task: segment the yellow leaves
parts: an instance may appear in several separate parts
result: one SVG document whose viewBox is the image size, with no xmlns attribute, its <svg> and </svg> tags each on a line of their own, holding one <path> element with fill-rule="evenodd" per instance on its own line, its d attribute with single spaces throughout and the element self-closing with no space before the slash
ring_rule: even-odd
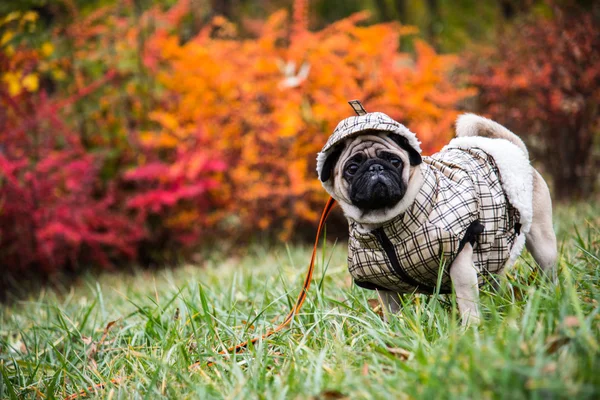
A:
<svg viewBox="0 0 600 400">
<path fill-rule="evenodd" d="M 14 32 L 8 30 L 4 32 L 0 38 L 0 46 L 4 46 L 6 44 L 11 41 L 14 36 Z"/>
<path fill-rule="evenodd" d="M 179 122 L 175 116 L 166 112 L 156 111 L 149 114 L 149 118 L 154 121 L 157 122 L 162 126 L 168 130 L 175 132 L 179 126 Z"/>
<path fill-rule="evenodd" d="M 17 26 L 21 30 L 28 28 L 29 31 L 31 31 L 37 21 L 39 16 L 37 12 L 32 11 L 28 11 L 23 13 L 18 11 L 14 11 L 5 16 L 5 17 L 0 19 L 0 27 L 7 25 Z"/>
<path fill-rule="evenodd" d="M 0 74 L 0 79 L 10 96 L 18 96 L 25 92 L 34 93 L 40 89 L 40 74 L 49 72 L 53 73 L 56 68 L 55 63 L 45 60 L 55 51 L 51 42 L 42 43 L 39 48 L 31 47 L 26 39 L 35 28 L 35 24 L 38 19 L 38 13 L 31 11 L 25 12 L 13 12 L 0 19 L 1 32 L 0 37 L 0 49 L 8 59 L 4 66 L 5 73 Z"/>
<path fill-rule="evenodd" d="M 59 69 L 53 69 L 51 72 L 52 75 L 54 79 L 58 81 L 62 81 L 66 79 L 66 74 L 63 70 Z"/>
<path fill-rule="evenodd" d="M 21 14 L 20 12 L 16 11 L 14 11 L 5 16 L 0 22 L 0 26 L 16 20 L 20 18 Z"/>
<path fill-rule="evenodd" d="M 164 131 L 160 132 L 146 131 L 142 131 L 139 135 L 139 139 L 142 144 L 148 147 L 161 148 L 175 148 L 181 142 L 178 138 Z"/>
<path fill-rule="evenodd" d="M 54 48 L 53 44 L 49 42 L 44 42 L 40 48 L 41 53 L 44 57 L 48 57 L 53 54 Z"/>
<path fill-rule="evenodd" d="M 30 92 L 36 92 L 39 87 L 39 79 L 36 73 L 32 73 L 28 74 L 21 78 L 21 74 L 18 70 L 17 72 L 7 72 L 2 75 L 2 80 L 6 85 L 9 95 L 13 97 L 21 94 L 23 89 L 24 89 Z"/>
<path fill-rule="evenodd" d="M 20 94 L 21 90 L 20 77 L 18 73 L 8 72 L 3 75 L 2 80 L 7 86 L 8 91 L 10 96 L 16 96 Z"/>
<path fill-rule="evenodd" d="M 159 148 L 176 148 L 181 142 L 181 141 L 186 135 L 184 134 L 185 130 L 181 127 L 178 119 L 174 115 L 164 111 L 155 111 L 150 113 L 149 119 L 159 124 L 162 128 L 158 131 L 141 131 L 139 135 L 140 142 L 145 146 Z"/>
<path fill-rule="evenodd" d="M 0 27 L 2 27 L 2 33 L 0 37 L 0 47 L 7 56 L 11 57 L 10 63 L 13 64 L 8 68 L 14 70 L 19 61 L 12 59 L 15 54 L 15 48 L 18 44 L 16 38 L 22 33 L 26 31 L 31 33 L 35 28 L 35 23 L 39 15 L 33 11 L 29 11 L 24 13 L 18 12 L 11 12 L 3 18 L 0 18 Z M 9 91 L 15 95 L 21 92 L 21 87 L 10 76 L 8 79 L 12 82 L 8 84 L 9 88 Z"/>
<path fill-rule="evenodd" d="M 38 17 L 38 15 L 36 12 L 32 11 L 26 11 L 22 16 L 22 21 L 33 22 L 37 21 Z"/>
<path fill-rule="evenodd" d="M 29 91 L 30 92 L 34 92 L 38 90 L 39 86 L 39 80 L 37 75 L 32 73 L 27 75 L 23 78 L 22 83 L 23 87 Z"/>
<path fill-rule="evenodd" d="M 15 51 L 15 49 L 11 42 L 14 37 L 14 32 L 10 30 L 6 30 L 0 37 L 0 48 L 2 48 L 5 54 L 10 57 L 14 55 Z"/>
</svg>

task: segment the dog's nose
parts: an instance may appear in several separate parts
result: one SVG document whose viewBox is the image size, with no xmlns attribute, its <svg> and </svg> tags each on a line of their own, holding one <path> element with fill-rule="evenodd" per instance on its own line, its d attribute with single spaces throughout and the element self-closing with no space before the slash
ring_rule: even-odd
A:
<svg viewBox="0 0 600 400">
<path fill-rule="evenodd" d="M 374 164 L 369 167 L 369 172 L 382 172 L 384 169 L 382 165 L 378 164 Z"/>
</svg>

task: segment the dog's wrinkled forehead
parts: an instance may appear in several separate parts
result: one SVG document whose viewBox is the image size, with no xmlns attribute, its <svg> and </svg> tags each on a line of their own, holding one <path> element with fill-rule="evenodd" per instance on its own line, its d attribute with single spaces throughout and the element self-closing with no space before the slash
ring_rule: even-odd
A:
<svg viewBox="0 0 600 400">
<path fill-rule="evenodd" d="M 387 132 L 370 131 L 358 137 L 350 138 L 345 141 L 345 150 L 342 154 L 341 158 L 345 160 L 351 158 L 357 154 L 363 154 L 367 159 L 379 157 L 381 151 L 385 151 L 401 155 L 406 152 L 396 141 L 391 138 Z"/>
</svg>

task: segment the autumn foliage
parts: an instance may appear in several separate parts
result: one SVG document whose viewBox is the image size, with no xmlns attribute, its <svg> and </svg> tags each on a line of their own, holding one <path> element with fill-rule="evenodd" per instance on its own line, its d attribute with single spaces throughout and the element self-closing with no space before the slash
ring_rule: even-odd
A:
<svg viewBox="0 0 600 400">
<path fill-rule="evenodd" d="M 213 192 L 218 206 L 216 222 L 231 222 L 225 227 L 248 233 L 276 228 L 283 238 L 289 238 L 298 224 L 314 224 L 326 198 L 315 172 L 315 156 L 340 120 L 353 114 L 347 100 L 360 98 L 369 110 L 383 111 L 410 126 L 424 143 L 425 150 L 431 152 L 443 144 L 451 134 L 451 126 L 457 114 L 457 103 L 469 94 L 469 90 L 459 90 L 450 83 L 448 74 L 456 60 L 453 56 L 439 56 L 424 42 L 416 42 L 416 55 L 398 53 L 399 37 L 412 31 L 392 23 L 361 27 L 368 17 L 366 13 L 356 14 L 317 32 L 307 31 L 301 2 L 297 2 L 292 23 L 284 11 L 272 15 L 262 26 L 256 27 L 255 37 L 251 39 L 236 38 L 234 26 L 219 18 L 186 43 L 180 44 L 176 35 L 160 38 L 163 61 L 168 67 L 159 73 L 160 82 L 175 97 L 154 114 L 162 129 L 143 136 L 143 140 L 156 145 L 181 149 L 187 140 L 202 140 L 211 151 L 220 154 L 227 167 L 219 177 L 219 189 Z M 189 225 L 193 220 L 180 219 Z"/>
<path fill-rule="evenodd" d="M 459 103 L 473 93 L 453 86 L 450 75 L 457 60 L 454 56 L 438 54 L 424 42 L 416 40 L 414 55 L 398 51 L 399 36 L 412 34 L 412 29 L 393 23 L 367 25 L 368 15 L 361 12 L 315 32 L 307 29 L 307 1 L 297 1 L 291 17 L 281 10 L 262 23 L 253 23 L 251 35 L 240 36 L 232 23 L 218 16 L 183 41 L 180 33 L 189 21 L 189 3 L 182 0 L 169 10 L 151 9 L 132 18 L 119 13 L 120 3 L 74 19 L 69 26 L 57 28 L 49 42 L 37 45 L 3 37 L 0 52 L 1 75 L 0 162 L 0 263 L 15 271 L 32 269 L 46 271 L 96 264 L 106 266 L 149 260 L 163 250 L 175 252 L 215 241 L 245 239 L 258 232 L 267 231 L 289 240 L 300 226 L 313 226 L 326 197 L 315 174 L 315 157 L 338 121 L 353 114 L 346 101 L 360 98 L 368 110 L 385 112 L 416 131 L 426 152 L 433 152 L 449 139 Z M 4 20 L 12 32 L 22 28 L 23 13 Z M 55 48 L 68 49 L 59 55 Z"/>
</svg>

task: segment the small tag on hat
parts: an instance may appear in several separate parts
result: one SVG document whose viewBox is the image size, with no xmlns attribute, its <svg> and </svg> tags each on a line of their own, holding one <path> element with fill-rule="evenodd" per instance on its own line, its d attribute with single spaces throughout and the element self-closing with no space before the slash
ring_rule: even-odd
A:
<svg viewBox="0 0 600 400">
<path fill-rule="evenodd" d="M 352 107 L 358 116 L 361 116 L 367 114 L 367 112 L 359 100 L 352 100 L 348 102 Z"/>
</svg>

